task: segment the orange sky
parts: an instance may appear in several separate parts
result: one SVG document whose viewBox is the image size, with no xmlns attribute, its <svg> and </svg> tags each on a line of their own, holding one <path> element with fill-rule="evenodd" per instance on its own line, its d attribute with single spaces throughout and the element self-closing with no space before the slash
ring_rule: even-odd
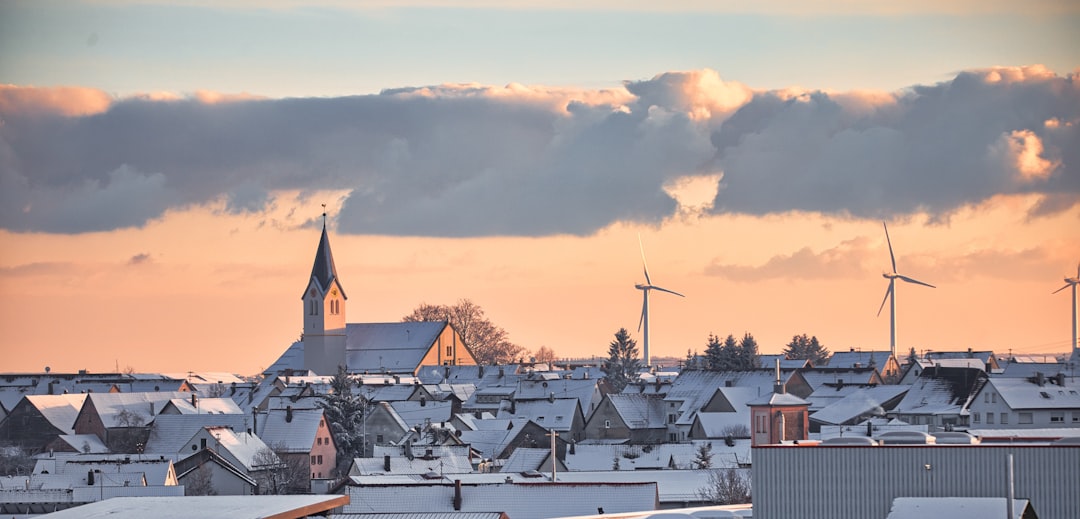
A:
<svg viewBox="0 0 1080 519">
<path fill-rule="evenodd" d="M 472 298 L 517 343 L 531 350 L 547 345 L 561 356 L 602 356 L 616 329 L 626 326 L 635 338 L 641 300 L 633 285 L 642 281 L 636 234 L 643 236 L 653 283 L 686 294 L 685 299 L 654 292 L 652 303 L 652 355 L 684 356 L 687 349 L 703 351 L 708 334 L 754 333 L 763 352 L 778 352 L 794 333 L 816 334 L 829 349 L 888 348 L 888 310 L 875 318 L 887 282 L 879 275 L 889 264 L 880 222 L 794 214 L 763 217 L 694 215 L 686 211 L 657 228 L 614 224 L 589 237 L 437 239 L 339 235 L 330 230 L 334 256 L 347 293 L 349 322 L 397 321 L 421 302 L 450 304 L 460 298 Z M 320 198 L 281 193 L 275 210 L 263 217 L 227 215 L 210 207 L 170 212 L 143 228 L 74 235 L 0 232 L 0 327 L 6 336 L 1 371 L 136 369 L 140 371 L 219 370 L 249 375 L 270 364 L 300 333 L 302 322 L 300 295 L 310 270 L 319 230 L 300 225 L 321 211 Z M 971 348 L 1022 353 L 1066 351 L 1070 332 L 1068 290 L 1051 296 L 1080 259 L 1079 209 L 1031 222 L 1024 214 L 1031 201 L 1022 197 L 1000 197 L 976 209 L 962 210 L 946 224 L 928 224 L 923 217 L 889 223 L 900 272 L 937 285 L 937 290 L 907 284 L 899 286 L 899 346 L 948 350 Z"/>
</svg>

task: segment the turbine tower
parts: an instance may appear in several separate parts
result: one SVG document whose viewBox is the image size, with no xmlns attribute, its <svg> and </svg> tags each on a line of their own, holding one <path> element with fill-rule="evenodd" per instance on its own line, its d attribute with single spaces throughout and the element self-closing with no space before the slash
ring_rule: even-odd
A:
<svg viewBox="0 0 1080 519">
<path fill-rule="evenodd" d="M 926 286 L 932 288 L 936 288 L 935 286 L 897 273 L 896 260 L 891 245 L 891 241 L 888 234 L 887 226 L 883 220 L 886 237 L 891 259 L 892 271 L 883 273 L 883 277 L 889 280 L 889 284 L 884 298 L 877 314 L 879 316 L 884 307 L 886 301 L 890 301 L 890 351 L 894 358 L 896 355 L 896 294 L 895 281 L 899 279 L 906 282 Z"/>
<path fill-rule="evenodd" d="M 643 326 L 643 360 L 646 367 L 650 367 L 650 349 L 649 306 L 649 294 L 651 290 L 656 290 L 676 295 L 681 297 L 685 297 L 684 295 L 674 291 L 653 285 L 651 281 L 647 267 L 644 250 L 640 235 L 639 236 L 639 246 L 641 251 L 644 274 L 646 282 L 643 284 L 636 284 L 635 287 L 643 292 L 643 304 L 641 316 L 639 323 L 638 331 L 641 332 Z"/>
<path fill-rule="evenodd" d="M 1053 292 L 1054 294 L 1070 287 L 1072 288 L 1072 319 L 1071 352 L 1075 360 L 1077 350 L 1080 346 L 1078 343 L 1078 313 L 1077 286 L 1080 282 L 1080 262 L 1077 266 L 1077 276 L 1072 278 L 1066 277 L 1064 280 L 1066 284 Z"/>
</svg>

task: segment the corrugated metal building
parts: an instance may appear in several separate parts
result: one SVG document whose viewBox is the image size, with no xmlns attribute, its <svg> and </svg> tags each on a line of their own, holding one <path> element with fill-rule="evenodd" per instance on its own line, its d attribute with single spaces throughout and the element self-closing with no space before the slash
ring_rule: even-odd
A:
<svg viewBox="0 0 1080 519">
<path fill-rule="evenodd" d="M 1015 498 L 1029 499 L 1041 519 L 1074 519 L 1080 517 L 1080 445 L 991 445 L 951 446 L 942 445 L 852 446 L 786 446 L 772 445 L 753 448 L 753 503 L 755 519 L 861 519 L 886 517 L 895 497 L 1005 497 L 1007 493 L 1007 455 L 1014 455 Z"/>
</svg>

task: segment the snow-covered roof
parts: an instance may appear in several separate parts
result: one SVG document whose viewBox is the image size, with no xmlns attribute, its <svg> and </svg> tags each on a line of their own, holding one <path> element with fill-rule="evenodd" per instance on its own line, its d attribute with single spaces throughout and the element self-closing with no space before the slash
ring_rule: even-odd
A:
<svg viewBox="0 0 1080 519">
<path fill-rule="evenodd" d="M 981 390 L 986 392 L 991 385 L 1012 410 L 1029 409 L 1069 409 L 1080 410 L 1080 384 L 1075 377 L 1060 377 L 1063 385 L 1059 385 L 1052 379 L 1044 379 L 1043 386 L 1024 378 L 991 378 Z"/>
<path fill-rule="evenodd" d="M 657 509 L 658 500 L 655 482 L 615 483 L 606 482 L 584 483 L 546 482 L 538 483 L 461 484 L 460 512 L 479 512 L 502 511 L 514 519 L 537 519 L 595 514 L 598 508 L 603 508 L 606 513 L 632 512 Z M 455 485 L 441 483 L 433 485 L 370 485 L 348 487 L 351 503 L 344 506 L 343 513 L 401 512 L 447 512 L 455 510 Z M 408 491 L 409 499 L 401 499 L 401 494 Z"/>
<path fill-rule="evenodd" d="M 507 409 L 499 410 L 498 418 L 507 419 L 515 418 L 522 419 L 527 419 L 546 429 L 553 429 L 557 431 L 570 431 L 574 424 L 574 420 L 577 415 L 579 403 L 577 399 L 557 399 L 553 401 L 543 400 L 534 400 L 515 403 L 513 414 Z"/>
<path fill-rule="evenodd" d="M 114 519 L 120 517 L 151 517 L 155 519 L 177 519 L 193 517 L 204 519 L 252 519 L 270 517 L 303 517 L 336 508 L 347 502 L 347 497 L 336 495 L 261 495 L 252 496 L 118 497 L 91 503 L 49 514 L 49 519 Z"/>
<path fill-rule="evenodd" d="M 901 401 L 891 412 L 895 414 L 959 414 L 967 401 L 966 396 L 961 398 L 954 394 L 952 384 L 947 380 L 928 378 L 921 378 L 911 385 L 909 391 Z"/>
<path fill-rule="evenodd" d="M 1021 378 L 1034 377 L 1037 373 L 1041 373 L 1045 376 L 1051 376 L 1061 372 L 1071 376 L 1075 370 L 1067 363 L 1049 362 L 1051 363 L 1019 362 L 1010 362 L 1003 365 L 1001 371 L 991 375 L 996 378 Z"/>
<path fill-rule="evenodd" d="M 952 519 L 960 517 L 977 518 L 994 518 L 1006 515 L 1008 502 L 1006 497 L 898 497 L 893 500 L 892 507 L 886 519 Z M 1013 509 L 1015 519 L 1033 516 L 1028 511 L 1031 506 L 1027 499 L 1013 499 Z"/>
<path fill-rule="evenodd" d="M 868 414 L 884 415 L 886 411 L 882 408 L 883 404 L 900 396 L 906 392 L 910 386 L 890 385 L 885 385 L 866 388 L 861 388 L 857 391 L 811 414 L 809 418 L 820 423 L 838 425 Z"/>
<path fill-rule="evenodd" d="M 775 406 L 809 406 L 809 402 L 795 395 L 787 393 L 771 393 L 757 398 L 747 403 L 747 405 L 758 406 L 764 405 Z"/>
<path fill-rule="evenodd" d="M 411 384 L 383 384 L 367 384 L 353 389 L 353 393 L 364 397 L 374 402 L 383 401 L 390 402 L 402 401 L 411 399 L 420 386 L 415 386 Z"/>
<path fill-rule="evenodd" d="M 245 431 L 235 432 L 229 427 L 221 426 L 217 427 L 207 427 L 203 429 L 206 434 L 216 440 L 216 452 L 223 456 L 236 466 L 249 472 L 262 468 L 258 461 L 259 453 L 268 449 L 268 445 L 258 437 Z"/>
<path fill-rule="evenodd" d="M 388 403 L 407 426 L 406 428 L 410 428 L 416 425 L 423 425 L 426 423 L 437 423 L 449 421 L 452 415 L 452 406 L 451 402 L 428 401 L 398 401 Z"/>
<path fill-rule="evenodd" d="M 560 482 L 583 483 L 605 481 L 615 483 L 630 483 L 653 482 L 657 484 L 658 499 L 660 503 L 678 503 L 691 502 L 701 500 L 698 491 L 707 485 L 710 470 L 687 470 L 625 471 L 611 471 L 592 472 L 564 472 L 557 475 Z M 604 507 L 605 515 L 611 511 Z"/>
<path fill-rule="evenodd" d="M 238 432 L 244 432 L 253 426 L 252 417 L 247 415 L 229 414 L 168 415 L 162 415 L 156 416 L 144 449 L 146 453 L 174 455 L 180 454 L 187 441 L 191 439 L 198 431 L 205 427 L 220 426 L 227 426 Z"/>
<path fill-rule="evenodd" d="M 302 341 L 296 341 L 289 346 L 276 361 L 264 370 L 264 373 L 270 375 L 288 371 L 304 371 L 304 350 Z"/>
<path fill-rule="evenodd" d="M 826 386 L 857 385 L 877 384 L 882 382 L 876 368 L 863 367 L 859 368 L 846 368 L 827 367 L 823 368 L 809 368 L 801 370 L 801 374 L 814 391 Z"/>
<path fill-rule="evenodd" d="M 283 451 L 289 453 L 310 452 L 315 444 L 315 439 L 323 413 L 323 409 L 308 410 L 299 410 L 270 410 L 267 414 L 258 416 L 258 436 L 275 451 Z M 288 414 L 292 415 L 290 420 Z"/>
<path fill-rule="evenodd" d="M 397 474 L 401 475 L 412 474 L 427 474 L 433 472 L 437 474 L 459 474 L 472 473 L 474 469 L 468 457 L 455 454 L 444 456 L 433 456 L 429 458 L 422 456 L 415 456 L 411 459 L 401 456 L 391 456 L 387 454 L 379 457 L 363 458 L 354 458 L 348 474 L 352 476 L 379 474 Z M 385 456 L 390 456 L 390 471 L 385 470 Z M 423 454 L 422 451 L 414 454 Z"/>
<path fill-rule="evenodd" d="M 440 321 L 423 322 L 355 323 L 346 324 L 346 363 L 351 371 L 379 371 L 384 369 L 391 372 L 415 372 L 447 324 Z"/>
<path fill-rule="evenodd" d="M 141 420 L 141 425 L 149 425 L 157 414 L 161 412 L 172 399 L 183 399 L 191 394 L 186 392 L 144 392 L 140 393 L 91 393 L 87 395 L 87 401 L 83 405 L 80 414 L 87 408 L 88 403 L 92 402 L 94 409 L 105 427 L 119 427 L 132 426 Z M 120 413 L 126 413 L 134 421 L 124 422 L 124 416 Z"/>
<path fill-rule="evenodd" d="M 499 470 L 505 473 L 516 473 L 539 470 L 544 462 L 551 456 L 551 452 L 550 448 L 533 448 L 519 447 L 514 450 L 509 457 L 503 463 Z"/>
<path fill-rule="evenodd" d="M 751 461 L 751 441 L 746 439 L 737 439 L 734 446 L 728 447 L 723 440 L 697 440 L 685 443 L 669 443 L 645 446 L 637 445 L 614 445 L 578 443 L 570 453 L 569 448 L 564 461 L 567 470 L 572 472 L 613 471 L 614 459 L 619 458 L 619 471 L 631 471 L 645 469 L 670 469 L 669 465 L 673 463 L 676 469 L 687 469 L 692 468 L 700 446 L 707 444 L 711 446 L 713 468 L 736 468 Z"/>
<path fill-rule="evenodd" d="M 584 413 L 589 411 L 592 406 L 598 404 L 601 397 L 597 385 L 597 379 L 573 379 L 559 378 L 544 380 L 526 378 L 519 381 L 514 397 L 516 401 L 550 399 L 553 394 L 555 399 L 563 399 L 572 398 L 578 400 Z"/>
<path fill-rule="evenodd" d="M 32 406 L 52 425 L 67 434 L 73 434 L 75 422 L 87 396 L 86 394 L 66 394 L 62 395 L 26 395 L 27 404 Z"/>
<path fill-rule="evenodd" d="M 665 403 L 661 398 L 637 394 L 608 394 L 606 397 L 610 402 L 616 412 L 622 419 L 630 430 L 662 428 L 666 427 Z"/>
<path fill-rule="evenodd" d="M 109 449 L 96 434 L 64 434 L 58 436 L 58 440 L 63 442 L 71 447 L 74 452 L 97 454 L 104 454 L 109 452 Z"/>
<path fill-rule="evenodd" d="M 884 367 L 885 363 L 892 357 L 891 351 L 868 351 L 852 350 L 847 352 L 842 351 L 834 352 L 828 361 L 827 366 L 833 368 L 843 368 L 868 367 L 872 364 L 880 369 Z"/>
<path fill-rule="evenodd" d="M 229 398 L 200 398 L 196 397 L 194 406 L 192 404 L 190 396 L 189 398 L 174 398 L 169 401 L 170 407 L 176 410 L 180 414 L 243 414 L 243 412 L 233 399 Z"/>
</svg>

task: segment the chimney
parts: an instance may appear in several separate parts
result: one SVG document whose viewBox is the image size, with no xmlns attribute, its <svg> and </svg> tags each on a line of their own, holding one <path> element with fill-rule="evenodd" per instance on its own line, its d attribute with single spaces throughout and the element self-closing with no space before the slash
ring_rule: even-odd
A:
<svg viewBox="0 0 1080 519">
<path fill-rule="evenodd" d="M 1045 381 L 1045 380 L 1044 376 L 1042 372 L 1036 372 L 1035 375 L 1035 382 L 1038 386 L 1042 387 L 1044 385 Z"/>
<path fill-rule="evenodd" d="M 779 394 L 784 394 L 785 390 L 782 381 L 781 383 L 780 361 L 778 357 L 775 361 L 775 376 L 774 393 Z"/>
<path fill-rule="evenodd" d="M 285 419 L 287 423 L 291 423 L 291 422 L 293 418 L 293 409 L 291 405 L 290 405 L 286 407 L 286 415 Z"/>
<path fill-rule="evenodd" d="M 1064 387 L 1065 377 L 1064 373 L 1059 372 L 1059 373 L 1054 376 L 1055 380 L 1058 386 L 1063 387 Z"/>
<path fill-rule="evenodd" d="M 484 376 L 484 366 L 485 365 L 481 364 L 478 367 L 478 378 L 483 378 Z"/>
<path fill-rule="evenodd" d="M 384 472 L 388 472 L 387 473 L 391 472 L 391 459 L 390 455 L 384 455 Z"/>
<path fill-rule="evenodd" d="M 505 373 L 505 369 L 502 365 L 501 367 L 500 365 L 498 373 L 498 377 L 500 378 L 504 377 Z"/>
<path fill-rule="evenodd" d="M 149 402 L 150 412 L 150 416 L 155 416 L 155 407 L 154 402 Z"/>
<path fill-rule="evenodd" d="M 93 470 L 89 470 L 87 476 L 87 485 L 90 486 L 94 486 L 95 484 L 95 479 L 94 472 Z"/>
<path fill-rule="evenodd" d="M 192 393 L 190 398 L 192 407 L 196 407 L 197 405 L 197 397 L 195 393 Z"/>
<path fill-rule="evenodd" d="M 420 401 L 419 400 L 421 408 L 422 407 L 426 407 L 426 398 L 425 396 L 421 396 Z"/>
<path fill-rule="evenodd" d="M 455 511 L 460 511 L 462 506 L 462 502 L 461 479 L 455 480 L 454 503 L 453 501 Z"/>
<path fill-rule="evenodd" d="M 548 398 L 549 402 L 554 403 L 555 401 L 555 393 L 551 391 Z"/>
</svg>

